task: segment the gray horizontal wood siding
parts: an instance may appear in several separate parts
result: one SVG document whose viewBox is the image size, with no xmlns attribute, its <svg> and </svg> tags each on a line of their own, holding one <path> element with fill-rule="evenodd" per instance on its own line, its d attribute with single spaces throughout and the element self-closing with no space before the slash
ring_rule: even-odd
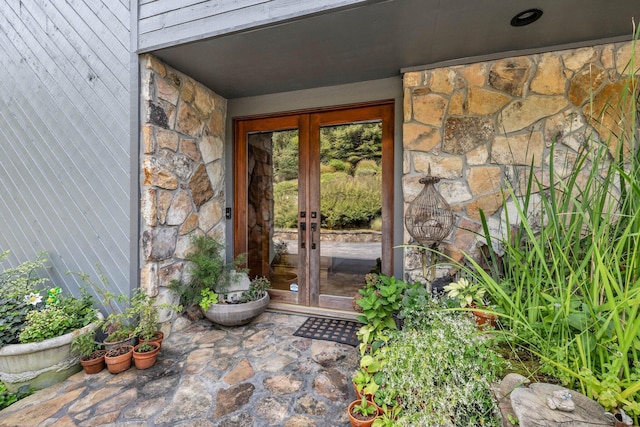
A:
<svg viewBox="0 0 640 427">
<path fill-rule="evenodd" d="M 276 23 L 298 17 L 322 12 L 333 9 L 353 6 L 363 3 L 371 3 L 372 0 L 204 0 L 139 0 L 138 37 L 138 50 L 144 52 L 185 42 L 197 40 Z"/>
<path fill-rule="evenodd" d="M 33 258 L 38 251 L 47 250 L 52 268 L 47 271 L 54 282 L 75 289 L 79 284 L 77 279 L 64 273 L 69 270 L 87 272 L 97 279 L 96 263 L 100 264 L 115 291 L 130 293 L 130 233 L 131 219 L 130 124 L 130 14 L 128 1 L 108 0 L 5 0 L 0 3 L 0 157 L 0 250 L 11 249 L 9 264 Z"/>
</svg>

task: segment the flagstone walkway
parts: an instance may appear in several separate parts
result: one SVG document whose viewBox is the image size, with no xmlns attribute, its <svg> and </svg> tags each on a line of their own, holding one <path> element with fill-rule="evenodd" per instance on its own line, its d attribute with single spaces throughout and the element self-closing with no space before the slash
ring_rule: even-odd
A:
<svg viewBox="0 0 640 427">
<path fill-rule="evenodd" d="M 267 312 L 248 326 L 228 328 L 218 327 L 206 320 L 198 321 L 183 331 L 173 334 L 164 341 L 159 359 L 155 366 L 147 370 L 139 371 L 134 367 L 123 373 L 112 376 L 106 369 L 97 375 L 76 374 L 64 382 L 39 391 L 0 412 L 0 427 L 27 426 L 191 426 L 247 427 L 252 426 L 317 427 L 350 426 L 346 412 L 347 405 L 355 398 L 350 379 L 358 364 L 357 349 L 348 345 L 297 337 L 292 334 L 306 320 L 305 316 Z"/>
</svg>

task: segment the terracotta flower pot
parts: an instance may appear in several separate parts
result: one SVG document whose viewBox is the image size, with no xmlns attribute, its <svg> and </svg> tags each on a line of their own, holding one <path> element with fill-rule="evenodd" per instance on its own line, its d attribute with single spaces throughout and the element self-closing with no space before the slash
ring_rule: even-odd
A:
<svg viewBox="0 0 640 427">
<path fill-rule="evenodd" d="M 131 367 L 131 363 L 133 351 L 133 346 L 128 345 L 126 346 L 122 346 L 108 351 L 105 356 L 105 362 L 110 373 L 115 374 L 125 371 Z"/>
<path fill-rule="evenodd" d="M 93 358 L 87 357 L 88 358 L 83 357 L 79 360 L 86 374 L 95 374 L 100 372 L 104 369 L 105 365 L 105 358 L 106 350 L 98 350 L 92 354 Z"/>
<path fill-rule="evenodd" d="M 142 339 L 144 338 L 139 337 L 139 343 L 142 344 L 147 342 L 152 343 L 157 343 L 161 349 L 161 345 L 164 338 L 164 333 L 161 331 L 157 331 L 154 336 L 151 339 L 147 340 Z"/>
<path fill-rule="evenodd" d="M 366 401 L 370 404 L 376 406 L 376 412 L 368 417 L 364 417 L 360 414 L 353 414 L 352 411 L 355 406 L 361 403 L 361 400 L 356 400 L 351 402 L 348 408 L 348 414 L 352 427 L 370 427 L 375 419 L 379 414 L 377 406 L 370 401 Z"/>
<path fill-rule="evenodd" d="M 135 346 L 137 343 L 137 337 L 133 336 L 123 341 L 106 341 L 108 340 L 103 341 L 104 347 L 106 350 L 110 350 L 123 346 Z"/>
<path fill-rule="evenodd" d="M 496 316 L 492 314 L 476 310 L 473 311 L 478 329 L 482 331 L 486 326 L 492 327 L 496 327 Z"/>
<path fill-rule="evenodd" d="M 139 348 L 145 343 L 138 344 L 134 349 L 133 353 L 133 357 L 134 363 L 136 368 L 140 370 L 147 369 L 153 366 L 157 359 L 158 354 L 160 350 L 160 345 L 157 343 L 152 343 L 148 343 L 155 348 L 151 351 L 143 352 L 138 352 Z"/>
</svg>

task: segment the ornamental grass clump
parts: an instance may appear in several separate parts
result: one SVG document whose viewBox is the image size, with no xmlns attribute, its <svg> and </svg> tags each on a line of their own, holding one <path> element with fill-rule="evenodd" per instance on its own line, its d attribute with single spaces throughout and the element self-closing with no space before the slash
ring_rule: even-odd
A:
<svg viewBox="0 0 640 427">
<path fill-rule="evenodd" d="M 488 247 L 488 270 L 469 257 L 466 273 L 483 286 L 501 314 L 502 330 L 497 331 L 514 344 L 538 356 L 545 372 L 559 378 L 567 387 L 576 389 L 595 399 L 609 411 L 621 408 L 638 418 L 640 414 L 640 154 L 638 142 L 638 77 L 633 74 L 625 80 L 620 100 L 613 100 L 603 115 L 615 115 L 618 131 L 614 140 L 602 141 L 596 136 L 589 137 L 577 153 L 569 175 L 560 179 L 553 160 L 558 157 L 552 145 L 548 172 L 544 171 L 545 181 L 538 180 L 531 166 L 526 189 L 507 189 L 504 199 L 505 237 L 499 238 L 489 232 L 489 221 L 482 215 L 484 234 Z"/>
</svg>

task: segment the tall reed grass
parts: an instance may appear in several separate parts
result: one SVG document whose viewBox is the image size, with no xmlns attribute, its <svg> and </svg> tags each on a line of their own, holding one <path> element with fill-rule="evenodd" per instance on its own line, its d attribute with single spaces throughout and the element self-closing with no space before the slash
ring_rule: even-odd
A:
<svg viewBox="0 0 640 427">
<path fill-rule="evenodd" d="M 489 248 L 487 262 L 482 265 L 469 256 L 465 265 L 466 273 L 485 286 L 504 327 L 496 332 L 539 356 L 545 371 L 561 379 L 563 383 L 595 399 L 609 410 L 622 407 L 637 418 L 640 414 L 640 153 L 638 149 L 638 78 L 629 73 L 620 101 L 609 105 L 609 113 L 618 114 L 616 141 L 600 141 L 595 137 L 589 140 L 578 154 L 568 178 L 560 179 L 552 160 L 549 165 L 547 182 L 537 179 L 532 166 L 524 189 L 507 188 L 504 195 L 505 235 L 499 238 L 489 232 L 488 220 L 482 215 L 483 233 Z M 635 70 L 633 58 L 628 69 Z M 617 147 L 613 154 L 608 147 Z"/>
</svg>

